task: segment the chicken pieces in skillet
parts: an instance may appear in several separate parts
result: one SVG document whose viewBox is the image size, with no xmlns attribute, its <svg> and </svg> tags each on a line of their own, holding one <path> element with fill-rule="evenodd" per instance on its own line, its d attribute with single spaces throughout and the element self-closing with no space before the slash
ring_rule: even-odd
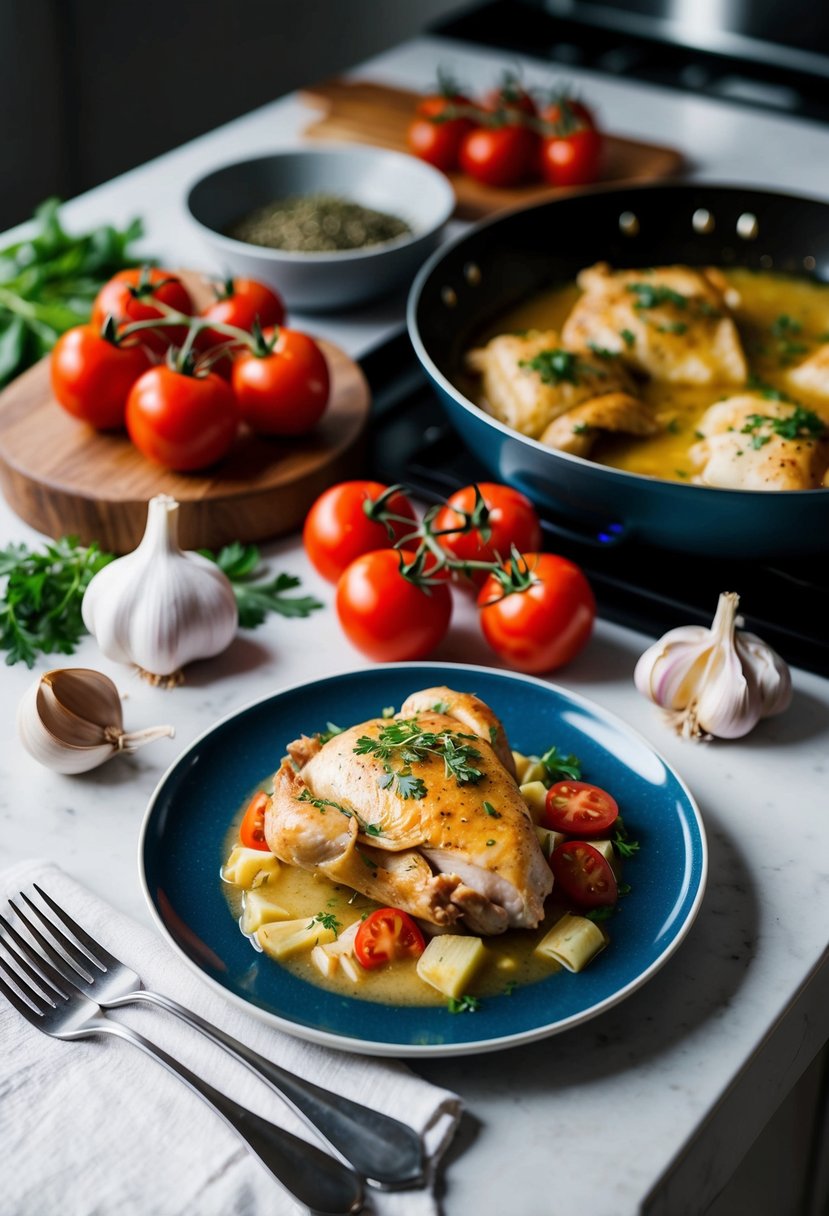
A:
<svg viewBox="0 0 829 1216">
<path fill-rule="evenodd" d="M 544 902 L 552 887 L 552 876 L 515 780 L 512 759 L 502 725 L 489 708 L 475 696 L 437 687 L 413 694 L 393 719 L 372 718 L 326 740 L 304 737 L 292 744 L 274 779 L 273 799 L 265 818 L 266 842 L 277 857 L 442 927 L 460 922 L 478 934 L 495 934 L 509 927 L 535 927 L 542 919 Z"/>
<path fill-rule="evenodd" d="M 735 489 L 756 490 L 791 490 L 814 489 L 826 484 L 829 465 L 829 430 L 817 414 L 795 403 L 771 400 L 758 393 L 747 393 L 731 397 L 710 406 L 697 428 L 703 438 L 690 449 L 690 458 L 699 471 L 694 479 L 699 484 Z"/>
<path fill-rule="evenodd" d="M 482 376 L 483 390 L 491 414 L 511 427 L 546 444 L 582 455 L 589 450 L 598 432 L 604 429 L 650 435 L 659 429 L 648 407 L 636 397 L 633 383 L 618 358 L 589 351 L 580 355 L 564 348 L 556 330 L 544 330 L 521 335 L 503 334 L 467 355 L 468 367 Z"/>
<path fill-rule="evenodd" d="M 825 401 L 829 404 L 829 343 L 825 343 L 820 346 L 806 359 L 788 372 L 787 380 L 793 390 Z"/>
<path fill-rule="evenodd" d="M 738 331 L 729 310 L 739 304 L 739 296 L 716 269 L 670 266 L 647 270 L 614 270 L 603 262 L 581 271 L 576 280 L 583 293 L 562 328 L 563 344 L 573 351 L 586 352 L 599 348 L 617 354 L 630 369 L 654 378 L 679 384 L 700 385 L 719 383 L 745 384 L 748 370 Z"/>
</svg>

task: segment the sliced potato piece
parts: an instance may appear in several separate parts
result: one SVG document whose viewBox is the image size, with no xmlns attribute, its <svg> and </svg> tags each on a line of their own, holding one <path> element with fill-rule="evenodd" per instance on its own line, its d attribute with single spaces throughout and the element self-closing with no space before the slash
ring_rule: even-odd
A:
<svg viewBox="0 0 829 1216">
<path fill-rule="evenodd" d="M 417 973 L 423 980 L 448 996 L 458 997 L 464 994 L 486 957 L 486 950 L 481 939 L 477 937 L 442 934 L 431 939 L 417 963 Z"/>
<path fill-rule="evenodd" d="M 522 753 L 512 749 L 512 756 L 516 774 L 516 779 L 519 785 L 523 782 L 525 773 L 531 763 L 530 759 Z"/>
<path fill-rule="evenodd" d="M 607 945 L 607 939 L 598 926 L 591 920 L 566 912 L 534 949 L 534 953 L 553 960 L 572 972 L 579 972 Z"/>
<path fill-rule="evenodd" d="M 274 855 L 268 852 L 239 845 L 234 848 L 221 872 L 221 876 L 225 881 L 246 889 L 256 887 L 266 882 L 273 882 L 279 876 L 280 862 Z"/>
<path fill-rule="evenodd" d="M 544 782 L 547 772 L 543 764 L 538 759 L 531 759 L 530 763 L 523 775 L 521 779 L 521 784 L 530 784 L 534 782 Z"/>
<path fill-rule="evenodd" d="M 543 821 L 546 803 L 547 788 L 540 779 L 520 784 L 519 791 L 527 805 L 530 815 L 535 823 L 539 824 Z"/>
<path fill-rule="evenodd" d="M 261 888 L 245 891 L 243 911 L 241 921 L 242 932 L 246 934 L 252 934 L 264 924 L 274 921 L 285 921 L 290 919 L 291 913 L 279 905 L 272 902 Z"/>
<path fill-rule="evenodd" d="M 257 941 L 265 953 L 279 961 L 333 941 L 336 935 L 334 931 L 306 917 L 292 920 L 271 922 L 263 925 L 256 932 Z"/>
<path fill-rule="evenodd" d="M 543 852 L 546 858 L 550 858 L 554 849 L 567 838 L 563 833 L 536 825 L 535 831 Z"/>
</svg>

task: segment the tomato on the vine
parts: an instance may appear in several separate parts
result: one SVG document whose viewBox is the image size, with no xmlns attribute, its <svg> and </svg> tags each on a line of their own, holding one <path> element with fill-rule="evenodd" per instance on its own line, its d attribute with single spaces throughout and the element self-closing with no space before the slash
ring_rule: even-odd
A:
<svg viewBox="0 0 829 1216">
<path fill-rule="evenodd" d="M 281 297 L 265 285 L 255 280 L 243 278 L 227 279 L 216 299 L 202 311 L 203 318 L 250 332 L 257 319 L 262 329 L 283 324 L 285 316 L 285 309 Z M 227 344 L 233 340 L 217 330 L 208 329 L 203 332 L 207 341 L 214 345 Z"/>
<path fill-rule="evenodd" d="M 543 121 L 556 126 L 564 133 L 580 128 L 595 128 L 596 124 L 594 115 L 591 109 L 580 100 L 564 94 L 556 94 L 547 105 L 542 108 L 540 116 Z"/>
<path fill-rule="evenodd" d="M 104 336 L 98 328 L 90 324 L 70 329 L 59 338 L 52 352 L 50 367 L 51 384 L 56 400 L 73 416 L 102 431 L 123 427 L 127 398 L 134 383 L 151 365 L 151 359 L 145 347 L 132 339 L 120 344 L 117 339 Z"/>
<path fill-rule="evenodd" d="M 480 482 L 478 489 L 488 512 L 486 526 L 489 530 L 489 538 L 484 542 L 479 529 L 463 532 L 450 532 L 438 536 L 439 544 L 460 561 L 483 561 L 508 560 L 513 546 L 521 553 L 534 552 L 540 548 L 542 537 L 539 519 L 534 507 L 527 497 L 511 487 L 494 483 Z M 436 532 L 443 533 L 449 528 L 462 526 L 463 517 L 459 512 L 472 514 L 475 506 L 475 486 L 471 485 L 455 492 L 437 514 L 433 525 Z M 487 577 L 486 571 L 472 570 L 468 578 L 479 587 Z"/>
<path fill-rule="evenodd" d="M 253 796 L 246 810 L 241 823 L 239 833 L 241 844 L 246 847 L 263 851 L 270 851 L 265 838 L 264 820 L 265 814 L 271 803 L 270 797 L 261 790 Z"/>
<path fill-rule="evenodd" d="M 191 315 L 194 310 L 190 294 L 180 279 L 168 271 L 155 268 L 143 267 L 120 271 L 102 287 L 94 301 L 90 324 L 100 329 L 111 314 L 119 327 L 135 322 L 163 318 L 164 310 L 154 305 L 156 301 L 182 314 Z M 155 330 L 150 327 L 140 332 L 140 342 L 157 353 L 164 353 L 171 345 L 180 346 L 187 334 L 186 328 L 179 326 L 164 326 Z"/>
<path fill-rule="evenodd" d="M 401 909 L 387 907 L 375 909 L 361 922 L 354 940 L 354 951 L 360 965 L 367 969 L 375 969 L 401 959 L 418 957 L 424 952 L 425 946 L 423 935 L 411 916 Z"/>
<path fill-rule="evenodd" d="M 381 662 L 413 660 L 426 657 L 446 634 L 451 616 L 452 604 L 450 590 L 444 581 L 423 589 L 405 577 L 400 570 L 401 559 L 406 563 L 412 562 L 415 556 L 412 552 L 387 548 L 364 554 L 353 561 L 342 574 L 337 585 L 336 603 L 339 620 L 345 633 L 354 646 L 371 659 Z"/>
<path fill-rule="evenodd" d="M 592 128 L 584 127 L 567 134 L 549 136 L 542 140 L 540 156 L 541 174 L 546 181 L 555 186 L 573 186 L 590 184 L 596 181 L 599 175 L 602 146 L 602 138 L 599 132 Z"/>
<path fill-rule="evenodd" d="M 483 108 L 490 112 L 511 112 L 531 117 L 537 116 L 537 106 L 531 94 L 521 83 L 519 78 L 510 73 L 506 73 L 500 86 L 489 91 L 485 96 L 482 103 Z"/>
<path fill-rule="evenodd" d="M 409 150 L 415 155 L 445 172 L 457 169 L 461 142 L 474 126 L 472 119 L 467 115 L 450 116 L 453 107 L 471 107 L 470 99 L 460 94 L 427 96 L 417 105 L 415 118 L 408 127 L 407 140 Z"/>
<path fill-rule="evenodd" d="M 592 838 L 604 835 L 618 818 L 618 805 L 613 797 L 600 787 L 580 781 L 566 780 L 553 784 L 547 792 L 545 807 L 545 821 L 551 829 L 575 836 Z"/>
<path fill-rule="evenodd" d="M 618 898 L 618 887 L 612 868 L 599 851 L 585 841 L 571 840 L 559 845 L 553 852 L 550 861 L 556 887 L 578 906 L 584 908 L 615 905 Z"/>
<path fill-rule="evenodd" d="M 336 582 L 349 564 L 362 554 L 389 547 L 409 534 L 416 528 L 417 522 L 413 507 L 403 493 L 398 491 L 385 500 L 385 508 L 407 522 L 390 521 L 391 537 L 384 525 L 369 518 L 365 509 L 367 503 L 375 502 L 390 488 L 378 482 L 362 480 L 339 483 L 326 491 L 313 504 L 306 518 L 303 530 L 303 541 L 310 560 L 319 573 L 329 581 Z"/>
<path fill-rule="evenodd" d="M 147 371 L 136 381 L 128 397 L 126 409 L 126 425 L 132 442 L 150 460 L 175 471 L 192 471 L 211 466 L 230 450 L 236 434 L 239 417 L 232 390 L 217 374 L 191 375 L 162 364 Z"/>
<path fill-rule="evenodd" d="M 264 332 L 263 350 L 245 350 L 235 358 L 232 370 L 232 385 L 241 416 L 256 433 L 271 436 L 293 436 L 305 434 L 313 428 L 323 415 L 329 401 L 330 381 L 328 366 L 323 352 L 314 340 L 300 331 L 282 327 Z"/>
<path fill-rule="evenodd" d="M 524 554 L 522 563 L 532 580 L 527 589 L 504 595 L 502 585 L 494 574 L 490 575 L 479 592 L 480 623 L 487 642 L 498 654 L 520 670 L 537 673 L 550 671 L 570 661 L 583 649 L 590 637 L 596 612 L 595 599 L 589 582 L 579 567 L 565 558 L 547 553 Z"/>
<path fill-rule="evenodd" d="M 475 128 L 462 141 L 459 157 L 461 169 L 472 178 L 488 186 L 503 187 L 517 185 L 532 172 L 537 152 L 537 134 L 522 125 L 506 123 L 498 125 L 486 125 Z"/>
</svg>

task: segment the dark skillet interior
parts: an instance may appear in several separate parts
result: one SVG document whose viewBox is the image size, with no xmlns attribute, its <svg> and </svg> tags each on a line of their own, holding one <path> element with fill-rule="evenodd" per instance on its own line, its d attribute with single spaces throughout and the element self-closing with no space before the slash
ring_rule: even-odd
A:
<svg viewBox="0 0 829 1216">
<path fill-rule="evenodd" d="M 415 312 L 416 324 L 427 352 L 447 379 L 457 382 L 466 349 L 478 334 L 509 309 L 541 289 L 573 279 L 578 270 L 601 260 L 619 268 L 685 263 L 690 265 L 739 266 L 829 280 L 829 204 L 754 189 L 689 184 L 648 186 L 568 197 L 493 219 L 447 250 L 422 284 Z M 447 292 L 454 293 L 457 303 L 447 307 Z"/>
</svg>

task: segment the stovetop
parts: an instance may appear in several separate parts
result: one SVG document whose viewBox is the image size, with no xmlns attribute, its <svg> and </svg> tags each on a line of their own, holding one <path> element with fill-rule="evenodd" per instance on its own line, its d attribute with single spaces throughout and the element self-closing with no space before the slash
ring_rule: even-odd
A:
<svg viewBox="0 0 829 1216">
<path fill-rule="evenodd" d="M 545 548 L 572 559 L 584 569 L 593 587 L 602 618 L 657 636 L 676 625 L 711 623 L 720 591 L 738 591 L 746 627 L 774 646 L 789 663 L 829 677 L 829 564 L 822 558 L 787 563 L 725 560 L 655 549 L 632 541 L 602 548 L 563 536 L 541 509 Z M 445 418 L 437 398 L 414 354 L 407 335 L 402 333 L 368 354 L 361 362 L 375 398 L 369 440 L 369 468 L 383 483 L 403 483 L 428 503 L 447 496 L 462 485 L 493 478 L 468 451 Z"/>
</svg>

